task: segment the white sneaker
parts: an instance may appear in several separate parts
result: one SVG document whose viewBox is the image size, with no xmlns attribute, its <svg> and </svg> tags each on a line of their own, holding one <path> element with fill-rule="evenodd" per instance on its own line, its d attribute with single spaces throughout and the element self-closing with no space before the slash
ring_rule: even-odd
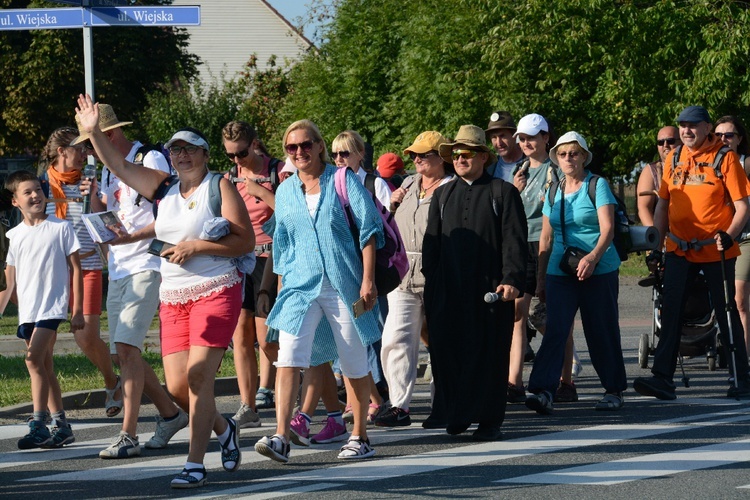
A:
<svg viewBox="0 0 750 500">
<path fill-rule="evenodd" d="M 362 439 L 358 437 L 350 437 L 349 441 L 342 447 L 338 457 L 340 459 L 344 459 L 353 460 L 369 458 L 375 455 L 375 451 L 370 444 L 369 439 Z"/>
<path fill-rule="evenodd" d="M 172 437 L 180 430 L 188 426 L 189 418 L 187 414 L 181 409 L 179 408 L 177 417 L 169 421 L 165 421 L 161 416 L 157 415 L 156 418 L 157 424 L 155 433 L 152 438 L 145 443 L 145 448 L 150 449 L 161 449 L 165 448 Z"/>
<path fill-rule="evenodd" d="M 261 422 L 258 413 L 253 410 L 249 405 L 242 403 L 233 418 L 239 428 L 256 428 L 261 426 Z"/>
<path fill-rule="evenodd" d="M 110 446 L 99 452 L 99 458 L 108 459 L 127 458 L 140 455 L 141 450 L 137 436 L 136 437 L 130 436 L 126 431 L 121 431 L 117 437 Z"/>
</svg>

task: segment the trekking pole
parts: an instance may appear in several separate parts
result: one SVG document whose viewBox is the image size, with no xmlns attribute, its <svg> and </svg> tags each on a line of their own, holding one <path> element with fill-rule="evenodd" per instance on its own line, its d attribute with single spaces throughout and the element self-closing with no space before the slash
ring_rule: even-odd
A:
<svg viewBox="0 0 750 500">
<path fill-rule="evenodd" d="M 720 250 L 721 270 L 724 290 L 725 308 L 727 317 L 728 329 L 729 349 L 731 356 L 732 371 L 735 389 L 739 390 L 736 362 L 736 349 L 734 344 L 732 320 L 731 316 L 732 306 L 730 302 L 728 280 L 727 282 L 725 267 L 725 254 L 724 250 Z"/>
</svg>

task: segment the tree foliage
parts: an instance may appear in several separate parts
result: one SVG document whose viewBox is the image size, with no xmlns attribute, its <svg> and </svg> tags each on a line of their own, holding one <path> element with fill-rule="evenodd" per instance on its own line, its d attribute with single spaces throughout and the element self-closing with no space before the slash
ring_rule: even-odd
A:
<svg viewBox="0 0 750 500">
<path fill-rule="evenodd" d="M 9 31 L 0 32 L 0 60 L 3 70 L 0 75 L 0 154 L 11 154 L 23 152 L 33 153 L 41 149 L 51 131 L 60 126 L 73 124 L 75 99 L 85 88 L 82 29 L 56 29 L 55 30 Z M 179 28 L 117 27 L 93 28 L 95 91 L 97 100 L 113 105 L 119 118 L 135 120 L 133 134 L 139 134 L 138 117 L 146 106 L 146 95 L 163 85 L 170 85 L 193 78 L 196 74 L 197 57 L 186 52 L 188 34 Z M 2 8 L 61 7 L 56 3 L 22 0 L 0 0 Z M 169 4 L 172 0 L 152 0 L 138 3 L 149 5 Z"/>
<path fill-rule="evenodd" d="M 750 80 L 746 66 L 750 50 L 750 9 L 745 1 L 677 0 L 526 0 L 522 2 L 488 2 L 484 0 L 426 0 L 414 3 L 397 0 L 338 0 L 333 20 L 323 28 L 321 46 L 290 71 L 292 93 L 279 113 L 287 122 L 306 117 L 316 122 L 329 140 L 344 129 L 354 128 L 373 144 L 376 154 L 403 149 L 422 130 L 437 129 L 450 137 L 464 122 L 485 126 L 492 111 L 505 108 L 517 118 L 534 111 L 547 117 L 558 134 L 575 129 L 586 136 L 594 150 L 595 163 L 610 175 L 625 175 L 638 160 L 650 160 L 656 155 L 654 140 L 658 128 L 673 123 L 680 109 L 689 104 L 703 104 L 714 117 L 732 113 L 749 122 Z"/>
</svg>

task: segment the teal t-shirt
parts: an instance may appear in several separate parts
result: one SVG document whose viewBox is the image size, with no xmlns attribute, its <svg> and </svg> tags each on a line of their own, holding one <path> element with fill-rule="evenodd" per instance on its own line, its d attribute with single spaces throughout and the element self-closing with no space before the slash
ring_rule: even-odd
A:
<svg viewBox="0 0 750 500">
<path fill-rule="evenodd" d="M 586 251 L 592 251 L 598 241 L 600 233 L 597 209 L 602 206 L 611 204 L 616 206 L 617 202 L 607 183 L 602 177 L 596 183 L 596 208 L 594 207 L 588 194 L 588 183 L 592 174 L 586 169 L 586 177 L 577 192 L 565 195 L 565 241 L 570 246 L 574 246 Z M 547 270 L 548 275 L 566 275 L 558 266 L 564 251 L 560 220 L 560 213 L 562 189 L 557 189 L 553 206 L 549 202 L 549 196 L 545 197 L 543 212 L 549 219 L 554 232 L 554 242 Z M 617 270 L 621 263 L 614 246 L 611 242 L 608 248 L 595 268 L 594 275 L 605 274 Z"/>
</svg>

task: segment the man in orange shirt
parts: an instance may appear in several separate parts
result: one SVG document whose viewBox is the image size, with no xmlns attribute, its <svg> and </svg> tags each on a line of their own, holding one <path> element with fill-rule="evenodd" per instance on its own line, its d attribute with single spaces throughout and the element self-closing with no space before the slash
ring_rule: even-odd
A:
<svg viewBox="0 0 750 500">
<path fill-rule="evenodd" d="M 738 377 L 727 393 L 728 397 L 750 397 L 750 382 L 747 353 L 742 336 L 742 327 L 734 300 L 734 275 L 735 261 L 740 252 L 735 240 L 740 234 L 750 212 L 747 199 L 750 188 L 737 155 L 731 150 L 725 152 L 718 177 L 713 165 L 724 143 L 711 133 L 712 125 L 707 110 L 699 106 L 688 106 L 678 116 L 680 138 L 684 145 L 668 155 L 666 160 L 654 218 L 655 226 L 666 239 L 666 254 L 662 298 L 661 333 L 655 354 L 651 377 L 636 378 L 632 387 L 640 394 L 666 400 L 676 399 L 673 377 L 676 368 L 681 332 L 681 323 L 688 284 L 693 282 L 698 272 L 702 270 L 709 287 L 716 317 L 719 323 L 721 343 L 725 346 L 730 346 L 723 277 L 728 283 L 733 337 L 734 356 L 729 356 L 730 372 Z M 723 273 L 720 252 L 723 248 L 726 258 Z"/>
</svg>

